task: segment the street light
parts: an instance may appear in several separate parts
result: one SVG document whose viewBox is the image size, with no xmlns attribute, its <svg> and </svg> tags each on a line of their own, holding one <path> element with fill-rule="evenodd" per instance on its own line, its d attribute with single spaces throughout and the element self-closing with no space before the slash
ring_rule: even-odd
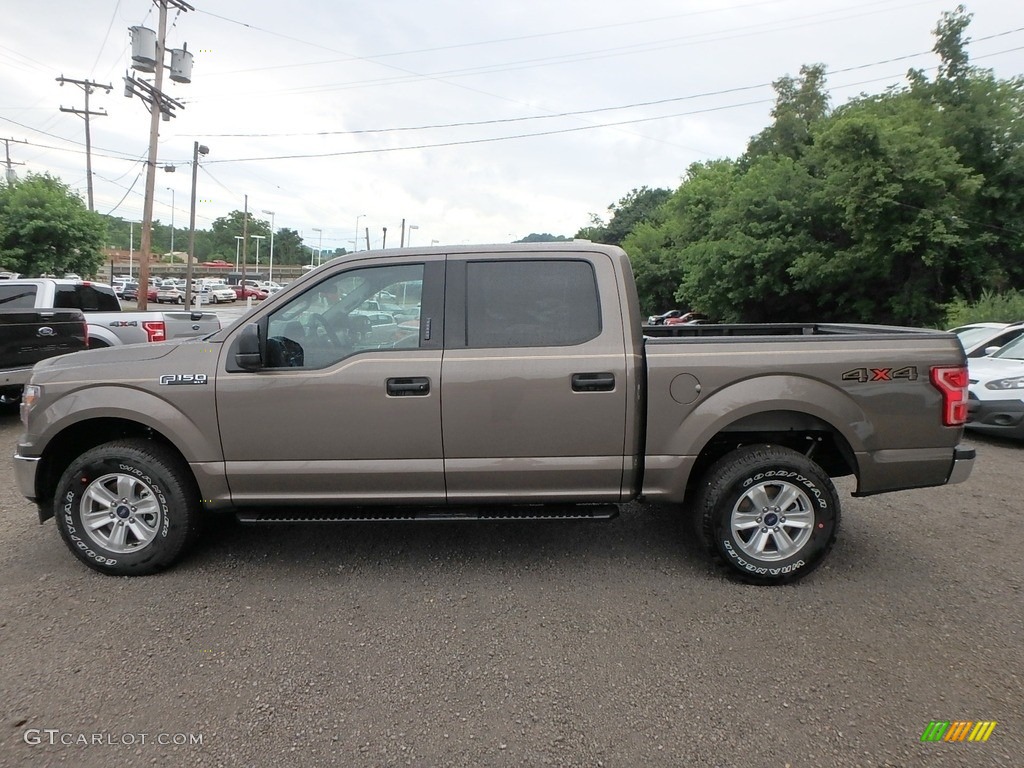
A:
<svg viewBox="0 0 1024 768">
<path fill-rule="evenodd" d="M 266 239 L 266 236 L 255 235 L 251 235 L 252 239 L 256 240 L 256 253 L 255 268 L 258 273 L 259 267 L 259 252 L 260 242 L 262 239 Z"/>
<path fill-rule="evenodd" d="M 239 255 L 241 242 L 245 238 L 242 236 L 234 236 L 236 240 L 236 257 L 235 272 L 237 273 L 239 270 Z"/>
<path fill-rule="evenodd" d="M 275 232 L 274 221 L 275 211 L 263 210 L 263 213 L 271 215 L 270 255 L 269 260 L 269 275 L 268 280 L 272 282 L 273 280 L 273 269 L 274 247 L 274 236 Z"/>
<path fill-rule="evenodd" d="M 171 231 L 170 242 L 171 262 L 174 263 L 174 226 L 175 204 L 175 190 L 169 187 L 165 190 L 171 191 L 172 195 L 171 212 Z"/>
<path fill-rule="evenodd" d="M 419 229 L 418 225 L 414 225 L 410 224 L 408 227 L 409 232 L 406 245 L 411 246 L 411 234 L 412 230 L 417 230 Z"/>
<path fill-rule="evenodd" d="M 206 156 L 209 152 L 209 148 L 196 141 L 194 145 L 191 186 L 190 216 L 188 253 L 186 257 L 186 279 L 185 298 L 187 306 L 191 306 L 192 292 L 193 266 L 195 251 L 195 232 L 196 198 L 198 163 L 200 155 Z"/>
<path fill-rule="evenodd" d="M 355 251 L 358 251 L 359 229 L 359 220 L 367 215 L 365 214 L 361 214 L 356 216 L 355 241 Z"/>
<path fill-rule="evenodd" d="M 322 246 L 323 232 L 321 228 L 312 228 L 312 231 L 319 233 L 319 240 L 317 252 L 317 266 L 321 265 L 322 250 Z"/>
</svg>

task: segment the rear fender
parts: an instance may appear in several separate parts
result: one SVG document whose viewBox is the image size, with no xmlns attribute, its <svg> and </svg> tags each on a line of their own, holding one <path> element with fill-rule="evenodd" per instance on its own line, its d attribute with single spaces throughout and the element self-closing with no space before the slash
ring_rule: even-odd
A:
<svg viewBox="0 0 1024 768">
<path fill-rule="evenodd" d="M 850 395 L 836 388 L 810 378 L 795 376 L 766 376 L 741 381 L 717 391 L 701 401 L 687 414 L 680 413 L 681 420 L 677 429 L 660 445 L 647 447 L 644 486 L 645 496 L 679 502 L 684 499 L 691 472 L 700 455 L 717 436 L 732 429 L 749 434 L 759 415 L 765 415 L 773 431 L 790 428 L 800 430 L 809 420 L 800 416 L 809 416 L 833 430 L 846 444 L 855 456 L 865 451 L 874 434 L 875 428 L 865 412 Z M 786 423 L 785 411 L 793 415 L 791 424 Z M 859 463 L 853 468 L 859 475 Z"/>
</svg>

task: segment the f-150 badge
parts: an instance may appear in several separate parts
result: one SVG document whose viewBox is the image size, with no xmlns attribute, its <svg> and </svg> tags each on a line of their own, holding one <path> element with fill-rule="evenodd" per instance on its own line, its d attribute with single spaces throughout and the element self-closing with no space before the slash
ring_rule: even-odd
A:
<svg viewBox="0 0 1024 768">
<path fill-rule="evenodd" d="M 159 377 L 159 385 L 206 385 L 208 382 L 208 374 L 166 374 Z"/>
</svg>

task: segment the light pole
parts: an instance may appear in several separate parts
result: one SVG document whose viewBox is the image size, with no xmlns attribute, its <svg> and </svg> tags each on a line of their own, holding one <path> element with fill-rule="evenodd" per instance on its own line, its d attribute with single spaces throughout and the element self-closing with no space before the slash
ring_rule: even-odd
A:
<svg viewBox="0 0 1024 768">
<path fill-rule="evenodd" d="M 411 246 L 411 235 L 413 230 L 417 230 L 419 229 L 418 225 L 414 225 L 410 224 L 408 227 L 409 232 L 406 245 Z"/>
<path fill-rule="evenodd" d="M 321 228 L 312 228 L 312 231 L 319 233 L 319 241 L 317 251 L 317 266 L 321 265 L 322 250 L 322 246 L 323 232 Z"/>
<path fill-rule="evenodd" d="M 171 262 L 174 263 L 174 234 L 175 198 L 175 190 L 167 186 L 166 190 L 171 191 L 172 195 L 171 212 L 171 225 L 170 242 Z"/>
<path fill-rule="evenodd" d="M 265 237 L 267 236 L 253 235 L 250 237 L 256 241 L 256 246 L 255 269 L 258 273 L 259 267 L 259 253 L 260 241 L 267 238 Z"/>
<path fill-rule="evenodd" d="M 275 211 L 263 210 L 263 213 L 271 215 L 270 255 L 269 258 L 269 274 L 268 279 L 271 283 L 273 280 L 273 270 L 274 248 L 274 238 L 275 230 L 274 223 Z"/>
<path fill-rule="evenodd" d="M 134 238 L 133 234 L 134 222 L 130 222 L 130 232 L 129 255 L 129 278 L 133 277 L 133 247 Z"/>
<path fill-rule="evenodd" d="M 237 273 L 239 270 L 239 257 L 241 241 L 245 239 L 243 236 L 234 236 L 236 240 L 236 257 L 235 272 Z"/>
<path fill-rule="evenodd" d="M 355 239 L 355 243 L 354 250 L 358 252 L 359 228 L 359 220 L 367 215 L 365 214 L 361 214 L 356 217 Z"/>
<path fill-rule="evenodd" d="M 199 156 L 208 154 L 209 150 L 205 145 L 200 145 L 197 140 L 194 144 L 194 153 L 192 167 L 192 178 L 190 212 L 189 244 L 188 253 L 186 257 L 186 306 L 191 306 L 193 267 L 195 244 L 195 228 L 196 194 L 198 163 Z M 173 223 L 172 225 L 172 253 L 173 251 Z"/>
</svg>

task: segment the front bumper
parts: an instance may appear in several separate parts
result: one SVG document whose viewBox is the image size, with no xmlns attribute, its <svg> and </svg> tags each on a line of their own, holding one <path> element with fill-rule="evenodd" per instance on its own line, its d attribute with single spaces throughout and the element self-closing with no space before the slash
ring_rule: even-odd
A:
<svg viewBox="0 0 1024 768">
<path fill-rule="evenodd" d="M 20 492 L 27 498 L 34 501 L 36 497 L 36 489 L 35 480 L 40 458 L 24 456 L 19 450 L 14 456 L 14 471 L 16 483 Z"/>
<path fill-rule="evenodd" d="M 971 397 L 968 402 L 968 419 L 966 427 L 980 432 L 1024 439 L 1024 400 L 1019 398 L 1004 400 L 981 400 Z"/>
</svg>

